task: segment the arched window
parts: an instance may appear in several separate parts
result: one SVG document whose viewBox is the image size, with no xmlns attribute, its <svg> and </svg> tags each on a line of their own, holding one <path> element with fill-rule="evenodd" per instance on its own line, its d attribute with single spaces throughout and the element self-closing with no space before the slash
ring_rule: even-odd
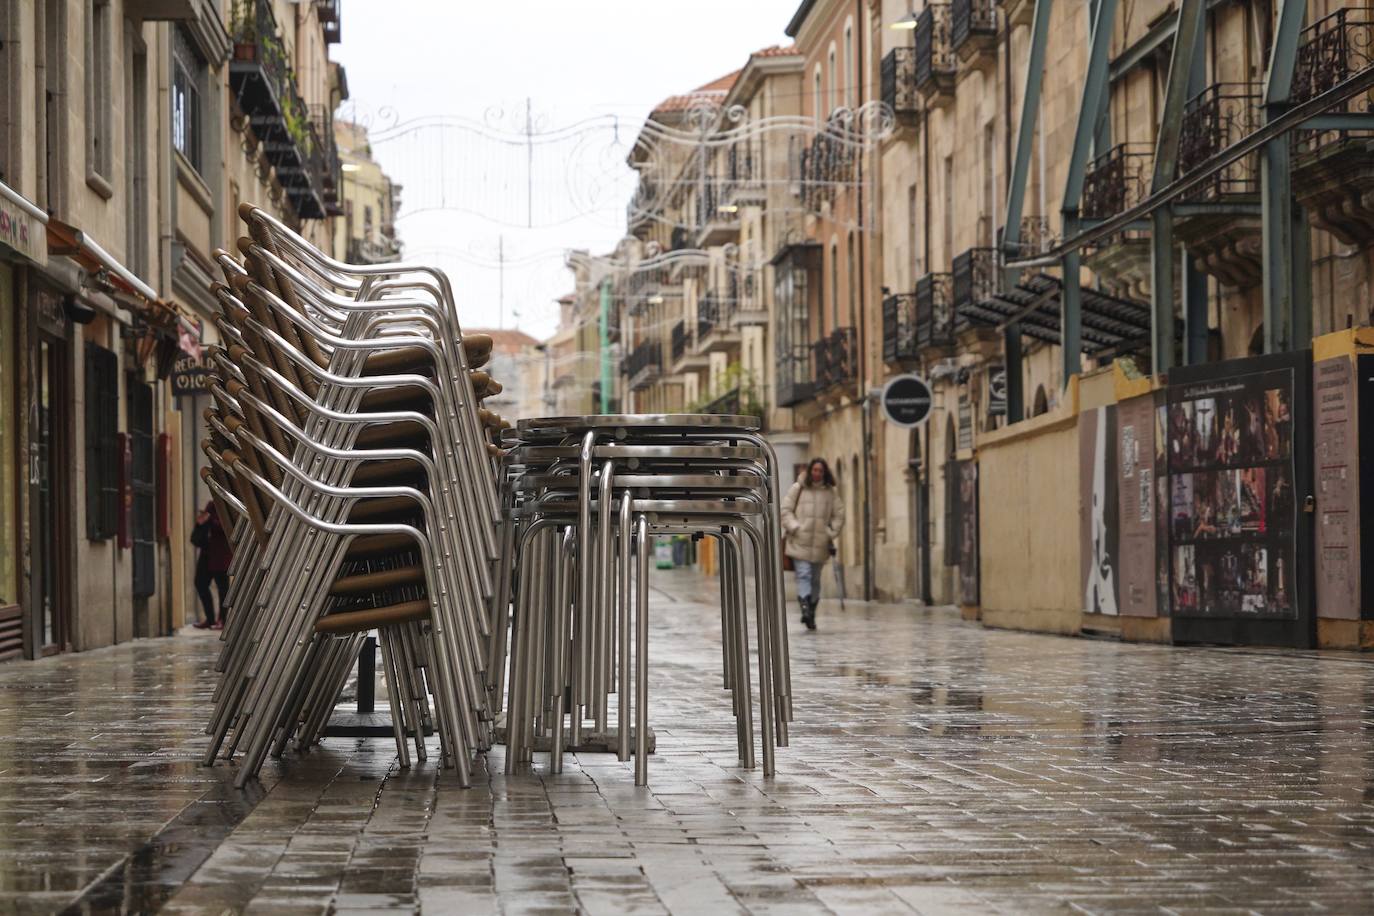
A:
<svg viewBox="0 0 1374 916">
<path fill-rule="evenodd" d="M 823 110 L 822 87 L 822 78 L 821 67 L 818 63 L 814 69 L 813 80 L 813 116 L 818 124 L 824 120 L 825 114 Z"/>
<path fill-rule="evenodd" d="M 860 312 L 860 284 L 859 269 L 856 257 L 856 239 L 852 229 L 847 238 L 847 275 L 849 296 L 848 309 L 848 326 L 852 328 L 857 326 L 857 316 Z"/>
<path fill-rule="evenodd" d="M 843 102 L 846 106 L 853 107 L 855 103 L 853 97 L 856 81 L 854 74 L 854 54 L 853 31 L 852 23 L 847 22 L 844 30 L 843 69 L 844 79 Z"/>
<path fill-rule="evenodd" d="M 1041 415 L 1047 413 L 1049 408 L 1047 394 L 1044 385 L 1042 384 L 1037 387 L 1034 397 L 1032 411 L 1032 417 Z"/>
<path fill-rule="evenodd" d="M 829 92 L 827 117 L 839 105 L 838 96 L 840 75 L 837 71 L 836 50 L 834 43 L 832 43 L 829 50 L 828 57 L 829 85 Z"/>
<path fill-rule="evenodd" d="M 836 242 L 832 240 L 830 247 L 830 275 L 831 325 L 832 330 L 839 327 L 839 293 L 838 270 L 838 251 Z"/>
</svg>

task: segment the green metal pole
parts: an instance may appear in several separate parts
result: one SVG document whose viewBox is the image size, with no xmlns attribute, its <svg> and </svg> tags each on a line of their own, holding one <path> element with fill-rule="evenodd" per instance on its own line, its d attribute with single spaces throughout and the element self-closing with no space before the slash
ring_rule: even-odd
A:
<svg viewBox="0 0 1374 916">
<path fill-rule="evenodd" d="M 601 283 L 599 325 L 600 367 L 600 397 L 599 412 L 603 414 L 610 413 L 610 390 L 612 382 L 612 373 L 610 347 L 610 317 L 611 297 L 610 282 L 608 278 Z"/>
</svg>

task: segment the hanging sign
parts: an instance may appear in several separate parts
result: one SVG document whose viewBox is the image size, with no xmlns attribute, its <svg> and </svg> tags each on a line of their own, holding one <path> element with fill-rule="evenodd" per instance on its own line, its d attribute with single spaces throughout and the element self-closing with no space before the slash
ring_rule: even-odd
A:
<svg viewBox="0 0 1374 916">
<path fill-rule="evenodd" d="M 47 265 L 47 237 L 46 230 L 41 221 L 5 195 L 0 195 L 0 246 L 13 250 L 38 265 Z"/>
<path fill-rule="evenodd" d="M 208 392 L 211 378 L 211 371 L 204 361 L 191 356 L 184 356 L 176 361 L 170 377 L 173 396 L 189 396 Z"/>
<path fill-rule="evenodd" d="M 995 365 L 988 368 L 988 415 L 992 417 L 1007 415 L 1007 380 L 1005 366 Z"/>
<path fill-rule="evenodd" d="M 890 379 L 883 388 L 881 398 L 881 406 L 888 420 L 895 425 L 906 428 L 915 428 L 925 423 L 929 417 L 933 404 L 932 393 L 927 381 L 913 374 L 904 374 Z"/>
</svg>

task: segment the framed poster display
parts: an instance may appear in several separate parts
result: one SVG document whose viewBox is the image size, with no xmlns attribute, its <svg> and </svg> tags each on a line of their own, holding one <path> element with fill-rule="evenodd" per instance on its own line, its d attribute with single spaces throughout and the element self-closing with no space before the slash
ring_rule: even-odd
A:
<svg viewBox="0 0 1374 916">
<path fill-rule="evenodd" d="M 1315 643 L 1312 571 L 1313 525 L 1307 502 L 1312 490 L 1311 397 L 1310 351 L 1235 360 L 1172 370 L 1157 426 L 1163 435 L 1167 487 L 1160 504 L 1160 514 L 1167 517 L 1168 606 L 1172 615 L 1174 641 L 1309 647 Z"/>
</svg>

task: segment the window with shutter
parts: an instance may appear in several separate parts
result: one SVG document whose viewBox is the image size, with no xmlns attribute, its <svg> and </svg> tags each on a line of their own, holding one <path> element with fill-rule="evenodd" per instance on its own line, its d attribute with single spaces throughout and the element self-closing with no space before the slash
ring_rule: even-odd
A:
<svg viewBox="0 0 1374 916">
<path fill-rule="evenodd" d="M 85 395 L 86 521 L 87 537 L 91 540 L 107 540 L 117 533 L 120 457 L 117 445 L 118 417 L 118 361 L 115 353 L 88 341 L 85 352 Z"/>
</svg>

